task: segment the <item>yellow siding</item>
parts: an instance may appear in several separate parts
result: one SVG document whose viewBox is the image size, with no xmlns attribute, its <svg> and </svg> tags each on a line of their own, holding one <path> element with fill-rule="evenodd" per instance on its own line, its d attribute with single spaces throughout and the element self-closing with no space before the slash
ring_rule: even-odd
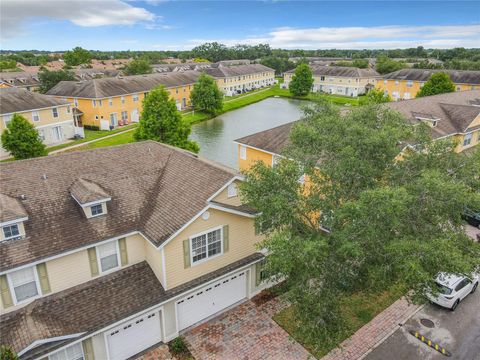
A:
<svg viewBox="0 0 480 360">
<path fill-rule="evenodd" d="M 161 251 L 157 250 L 152 244 L 145 240 L 144 244 L 145 250 L 145 256 L 146 260 L 154 273 L 165 289 L 166 287 L 163 280 L 164 279 L 162 264 L 162 260 Z M 165 261 L 168 262 L 168 260 Z"/>
<path fill-rule="evenodd" d="M 245 88 L 249 88 L 255 86 L 266 86 L 270 85 L 274 83 L 275 77 L 274 71 L 267 71 L 265 72 L 245 75 L 223 78 L 217 79 L 217 84 L 219 88 L 224 94 L 231 95 L 229 92 Z"/>
<path fill-rule="evenodd" d="M 216 210 L 210 209 L 210 216 L 208 220 L 204 220 L 200 217 L 189 226 L 170 242 L 165 247 L 167 282 L 169 289 L 177 286 L 223 267 L 252 254 L 256 251 L 255 244 L 263 239 L 255 234 L 253 219 Z M 183 241 L 194 235 L 219 226 L 229 225 L 229 251 L 223 254 L 199 264 L 194 264 L 188 268 L 184 269 Z"/>
<path fill-rule="evenodd" d="M 238 159 L 239 169 L 242 171 L 246 171 L 250 169 L 255 162 L 260 161 L 264 162 L 267 165 L 271 166 L 273 159 L 273 155 L 269 153 L 256 149 L 246 146 L 246 159 L 242 159 L 240 156 L 240 149 L 242 145 L 238 144 Z"/>
<path fill-rule="evenodd" d="M 219 194 L 214 198 L 213 197 L 213 201 L 219 202 L 225 204 L 231 205 L 238 206 L 242 205 L 241 199 L 239 195 L 239 190 L 238 190 L 240 182 L 238 181 L 234 181 L 237 187 L 237 195 L 232 197 L 228 197 L 228 187 L 226 188 Z"/>
<path fill-rule="evenodd" d="M 38 110 L 17 112 L 17 113 L 25 118 L 36 127 L 39 127 L 47 125 L 51 125 L 62 122 L 69 121 L 73 121 L 73 117 L 71 107 L 70 105 L 66 106 L 57 106 L 58 112 L 58 117 L 53 117 L 52 107 Z M 34 111 L 38 112 L 40 120 L 38 121 L 33 121 L 33 113 Z M 0 122 L 0 133 L 5 129 L 5 121 L 1 121 Z M 66 111 L 70 108 L 70 112 Z M 5 116 L 3 114 L 4 120 L 5 120 Z"/>
</svg>

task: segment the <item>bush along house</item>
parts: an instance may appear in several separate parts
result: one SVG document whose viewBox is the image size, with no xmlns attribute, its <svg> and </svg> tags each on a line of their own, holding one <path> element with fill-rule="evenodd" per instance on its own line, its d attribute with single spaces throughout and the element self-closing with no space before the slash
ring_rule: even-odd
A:
<svg viewBox="0 0 480 360">
<path fill-rule="evenodd" d="M 170 341 L 186 329 L 254 295 L 269 285 L 261 270 L 264 255 L 255 245 L 263 239 L 254 230 L 255 211 L 241 204 L 237 186 L 243 180 L 232 170 L 198 157 L 191 153 L 151 141 L 1 164 L 0 267 L 1 310 L 0 329 L 2 344 L 10 345 L 22 360 L 45 359 L 85 359 L 90 360 L 127 359 L 160 342 Z"/>
</svg>

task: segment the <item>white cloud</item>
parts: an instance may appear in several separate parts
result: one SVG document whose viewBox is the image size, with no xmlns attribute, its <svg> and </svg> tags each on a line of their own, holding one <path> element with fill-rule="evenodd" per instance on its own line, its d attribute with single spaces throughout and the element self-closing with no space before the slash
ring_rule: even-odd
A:
<svg viewBox="0 0 480 360">
<path fill-rule="evenodd" d="M 51 18 L 61 20 L 67 20 L 79 26 L 86 27 L 94 27 L 112 25 L 131 25 L 143 22 L 154 22 L 158 17 L 152 13 L 143 8 L 133 6 L 121 0 L 72 0 L 66 1 L 44 0 L 1 0 L 1 18 L 2 22 L 1 27 L 1 32 L 2 38 L 12 38 L 16 37 L 22 33 L 26 22 L 32 18 Z"/>
<path fill-rule="evenodd" d="M 404 48 L 422 46 L 440 48 L 465 47 L 480 47 L 480 24 L 473 25 L 439 26 L 404 26 L 400 25 L 390 26 L 362 27 L 325 27 L 300 29 L 287 27 L 275 29 L 264 35 L 254 37 L 233 39 L 229 38 L 221 39 L 192 39 L 189 43 L 191 47 L 207 42 L 216 41 L 229 46 L 237 44 L 248 44 L 253 45 L 261 43 L 267 43 L 274 48 L 297 49 L 321 49 L 334 48 L 343 49 Z"/>
</svg>

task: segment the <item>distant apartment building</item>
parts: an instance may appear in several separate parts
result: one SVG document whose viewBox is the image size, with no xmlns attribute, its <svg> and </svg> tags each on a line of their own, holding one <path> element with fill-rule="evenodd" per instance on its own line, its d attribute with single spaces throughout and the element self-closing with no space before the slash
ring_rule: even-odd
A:
<svg viewBox="0 0 480 360">
<path fill-rule="evenodd" d="M 165 73 L 108 78 L 104 78 L 81 81 L 62 81 L 50 90 L 47 94 L 64 99 L 72 103 L 83 113 L 81 120 L 83 125 L 97 126 L 101 129 L 106 130 L 139 121 L 142 105 L 142 101 L 147 95 L 149 91 L 161 85 L 165 86 L 180 111 L 190 106 L 190 93 L 200 73 L 195 71 L 185 71 L 183 72 L 169 72 Z"/>
<path fill-rule="evenodd" d="M 396 101 L 401 100 L 407 100 L 415 97 L 425 83 L 430 78 L 432 74 L 439 72 L 443 72 L 449 75 L 452 81 L 455 85 L 455 90 L 460 91 L 480 89 L 480 71 L 443 70 L 413 69 L 403 69 L 384 75 L 382 80 L 376 81 L 376 88 L 382 90 L 390 95 L 391 98 Z"/>
<path fill-rule="evenodd" d="M 314 82 L 312 88 L 312 92 L 318 92 L 355 97 L 366 93 L 370 89 L 374 87 L 377 81 L 381 76 L 374 69 L 362 69 L 354 67 L 332 66 L 318 66 L 312 65 L 311 68 L 313 75 Z M 296 69 L 284 72 L 284 82 L 283 87 L 288 88 Z"/>
<path fill-rule="evenodd" d="M 38 131 L 40 137 L 45 144 L 49 146 L 61 143 L 66 140 L 74 137 L 77 130 L 75 124 L 72 105 L 67 101 L 29 91 L 25 89 L 17 88 L 0 88 L 0 133 L 3 133 L 8 124 L 15 113 L 25 117 L 29 122 L 33 124 Z M 0 151 L 0 157 L 5 157 L 9 154 L 2 148 Z"/>
<path fill-rule="evenodd" d="M 21 72 L 0 72 L 0 88 L 12 87 L 21 88 L 31 91 L 38 91 L 41 84 L 37 73 Z"/>
</svg>

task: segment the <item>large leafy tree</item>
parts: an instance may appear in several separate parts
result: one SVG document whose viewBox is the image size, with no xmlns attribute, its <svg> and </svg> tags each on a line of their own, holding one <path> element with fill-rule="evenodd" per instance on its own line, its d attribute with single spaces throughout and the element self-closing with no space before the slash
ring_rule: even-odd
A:
<svg viewBox="0 0 480 360">
<path fill-rule="evenodd" d="M 130 62 L 124 67 L 123 72 L 127 75 L 135 75 L 148 74 L 153 72 L 153 69 L 150 63 L 147 59 L 137 59 Z"/>
<path fill-rule="evenodd" d="M 195 84 L 190 96 L 192 104 L 194 108 L 200 110 L 213 114 L 222 109 L 223 105 L 223 94 L 219 89 L 216 82 L 212 77 L 202 73 Z"/>
<path fill-rule="evenodd" d="M 191 129 L 190 124 L 185 121 L 177 109 L 175 102 L 170 96 L 164 86 L 159 86 L 151 91 L 143 101 L 143 108 L 139 124 L 134 134 L 135 141 L 148 140 L 153 140 L 168 144 L 195 152 L 199 151 L 198 143 L 188 140 Z"/>
<path fill-rule="evenodd" d="M 291 145 L 274 168 L 258 162 L 246 174 L 246 180 L 241 189 L 242 196 L 247 203 L 260 211 L 255 227 L 267 237 L 261 246 L 269 250 L 267 271 L 285 279 L 290 290 L 288 295 L 293 304 L 305 335 L 314 342 L 317 337 L 330 338 L 344 327 L 338 299 L 356 292 L 374 292 L 393 287 L 398 288 L 414 300 L 422 301 L 429 287 L 434 288 L 433 279 L 439 271 L 470 274 L 480 257 L 480 247 L 465 235 L 461 217 L 466 206 L 480 208 L 480 150 L 471 156 L 454 153 L 454 144 L 447 141 L 431 142 L 427 126 L 410 127 L 400 114 L 387 109 L 384 105 L 370 104 L 357 108 L 345 114 L 324 100 L 320 100 L 315 106 L 305 110 L 304 118 L 293 126 L 290 136 Z M 401 159 L 398 152 L 408 143 L 417 143 L 416 151 L 407 151 Z M 304 185 L 298 180 L 304 173 L 307 180 Z M 328 235 L 323 229 L 330 229 Z"/>
<path fill-rule="evenodd" d="M 361 98 L 360 101 L 361 104 L 371 103 L 378 104 L 389 102 L 392 100 L 390 96 L 382 90 L 380 89 L 375 89 L 375 88 L 368 91 L 367 95 Z"/>
<path fill-rule="evenodd" d="M 14 113 L 11 119 L 1 136 L 2 146 L 3 148 L 12 154 L 15 159 L 24 159 L 48 155 L 45 146 L 39 137 L 38 131 L 35 128 L 27 119 L 22 116 Z"/>
<path fill-rule="evenodd" d="M 431 75 L 431 77 L 426 81 L 424 85 L 417 94 L 417 97 L 421 97 L 435 95 L 444 93 L 455 92 L 455 86 L 448 74 L 442 72 L 438 72 Z"/>
<path fill-rule="evenodd" d="M 90 63 L 92 58 L 91 52 L 87 50 L 80 47 L 76 47 L 70 51 L 66 51 L 63 56 L 64 61 L 67 66 L 76 66 Z"/>
<path fill-rule="evenodd" d="M 312 72 L 309 66 L 305 63 L 301 63 L 296 69 L 291 81 L 289 85 L 289 89 L 292 94 L 296 96 L 305 96 L 309 94 L 311 90 L 313 83 L 313 79 Z"/>
<path fill-rule="evenodd" d="M 376 63 L 375 68 L 376 66 L 376 71 L 380 73 L 381 74 L 385 74 L 399 70 L 407 67 L 406 63 L 403 61 L 398 61 L 391 59 L 384 55 L 380 55 L 382 56 L 377 57 Z"/>
<path fill-rule="evenodd" d="M 61 81 L 72 81 L 76 79 L 73 73 L 66 70 L 51 71 L 47 69 L 43 68 L 38 74 L 41 85 L 39 90 L 42 94 L 47 92 Z"/>
</svg>

